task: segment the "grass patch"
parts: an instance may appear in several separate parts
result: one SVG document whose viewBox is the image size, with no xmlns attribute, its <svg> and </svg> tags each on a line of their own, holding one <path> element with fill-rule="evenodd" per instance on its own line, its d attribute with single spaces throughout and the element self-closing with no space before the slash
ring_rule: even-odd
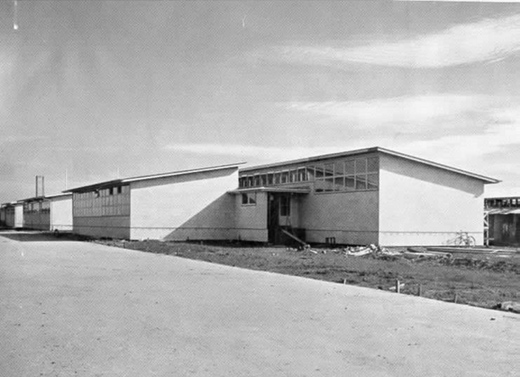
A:
<svg viewBox="0 0 520 377">
<path fill-rule="evenodd" d="M 419 258 L 408 258 L 401 256 L 384 256 L 376 257 L 369 255 L 361 257 L 347 256 L 339 249 L 314 249 L 316 254 L 307 250 L 300 251 L 278 247 L 243 246 L 235 244 L 228 245 L 151 241 L 96 241 L 109 245 L 143 251 L 170 255 L 256 270 L 260 270 L 379 289 L 388 290 L 395 286 L 396 278 L 405 285 L 400 289 L 403 294 L 416 295 L 421 291 L 421 296 L 433 299 L 490 308 L 504 301 L 520 301 L 520 253 L 512 251 L 506 256 L 495 254 L 455 254 L 451 257 Z"/>
</svg>

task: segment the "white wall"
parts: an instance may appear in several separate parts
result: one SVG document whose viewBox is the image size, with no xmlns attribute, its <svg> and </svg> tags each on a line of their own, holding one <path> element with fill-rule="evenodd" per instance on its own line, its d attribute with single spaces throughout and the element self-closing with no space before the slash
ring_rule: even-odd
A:
<svg viewBox="0 0 520 377">
<path fill-rule="evenodd" d="M 478 245 L 483 243 L 483 200 L 484 186 L 482 181 L 448 171 L 392 156 L 380 155 L 380 210 L 379 219 L 380 237 L 379 244 L 384 245 L 444 245 L 461 231 L 470 233 L 476 240 Z"/>
<path fill-rule="evenodd" d="M 15 204 L 14 224 L 14 227 L 17 228 L 22 228 L 24 224 L 23 217 L 23 204 L 19 203 L 21 204 Z"/>
<path fill-rule="evenodd" d="M 72 224 L 73 223 L 72 214 L 73 209 L 72 204 L 72 195 L 67 197 L 59 197 L 50 199 L 50 217 L 51 215 L 50 224 L 50 230 L 52 231 L 56 230 L 63 231 L 71 231 L 73 227 Z"/>
<path fill-rule="evenodd" d="M 378 219 L 378 190 L 360 191 L 334 193 L 311 193 L 302 198 L 300 211 L 301 227 L 306 229 L 306 241 L 313 243 L 324 243 L 327 237 L 336 237 L 336 243 L 349 244 L 368 244 L 377 243 Z"/>
<path fill-rule="evenodd" d="M 268 242 L 267 218 L 268 216 L 267 208 L 268 204 L 267 202 L 268 194 L 265 192 L 256 192 L 256 205 L 242 205 L 242 196 L 239 194 L 235 195 L 236 217 L 237 238 L 241 240 L 257 242 Z"/>
<path fill-rule="evenodd" d="M 236 188 L 238 183 L 238 169 L 234 167 L 204 172 L 195 173 L 147 181 L 131 182 L 131 217 L 130 222 L 131 230 L 130 239 L 137 239 L 196 240 L 211 239 L 234 239 L 236 235 L 234 215 L 235 209 L 233 196 L 227 192 Z"/>
</svg>

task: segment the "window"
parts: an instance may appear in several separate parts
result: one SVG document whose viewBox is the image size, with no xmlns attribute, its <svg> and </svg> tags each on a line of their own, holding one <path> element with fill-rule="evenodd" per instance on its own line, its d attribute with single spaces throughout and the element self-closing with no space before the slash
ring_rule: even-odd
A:
<svg viewBox="0 0 520 377">
<path fill-rule="evenodd" d="M 357 158 L 353 159 L 336 161 L 316 166 L 315 192 L 331 192 L 377 190 L 378 186 L 378 161 L 377 157 L 371 157 L 369 158 Z"/>
<path fill-rule="evenodd" d="M 281 196 L 280 199 L 280 216 L 284 216 L 285 217 L 290 216 L 290 197 L 288 196 Z"/>
<path fill-rule="evenodd" d="M 242 205 L 256 205 L 256 193 L 243 193 L 242 196 Z"/>
</svg>

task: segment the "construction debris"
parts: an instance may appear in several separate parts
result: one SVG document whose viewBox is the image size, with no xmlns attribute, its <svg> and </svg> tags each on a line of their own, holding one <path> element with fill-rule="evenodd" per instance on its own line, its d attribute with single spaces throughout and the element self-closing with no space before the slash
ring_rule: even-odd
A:
<svg viewBox="0 0 520 377">
<path fill-rule="evenodd" d="M 520 314 L 520 303 L 519 303 L 512 301 L 506 301 L 496 305 L 494 308 L 497 309 L 504 311 L 508 311 Z"/>
</svg>

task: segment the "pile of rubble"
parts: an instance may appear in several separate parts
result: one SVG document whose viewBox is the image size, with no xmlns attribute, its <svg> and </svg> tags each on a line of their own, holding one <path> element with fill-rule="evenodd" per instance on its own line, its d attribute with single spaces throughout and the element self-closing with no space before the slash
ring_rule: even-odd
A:
<svg viewBox="0 0 520 377">
<path fill-rule="evenodd" d="M 369 257 L 385 259 L 388 258 L 398 258 L 417 259 L 432 258 L 436 259 L 441 258 L 450 258 L 453 256 L 449 253 L 443 252 L 427 252 L 413 248 L 409 248 L 405 250 L 401 249 L 389 249 L 373 244 L 363 246 L 351 246 L 329 249 L 319 249 L 313 248 L 309 245 L 306 245 L 298 249 L 287 249 L 294 251 L 298 250 L 308 252 L 315 254 L 325 254 L 329 253 L 342 254 L 348 257 Z"/>
</svg>

